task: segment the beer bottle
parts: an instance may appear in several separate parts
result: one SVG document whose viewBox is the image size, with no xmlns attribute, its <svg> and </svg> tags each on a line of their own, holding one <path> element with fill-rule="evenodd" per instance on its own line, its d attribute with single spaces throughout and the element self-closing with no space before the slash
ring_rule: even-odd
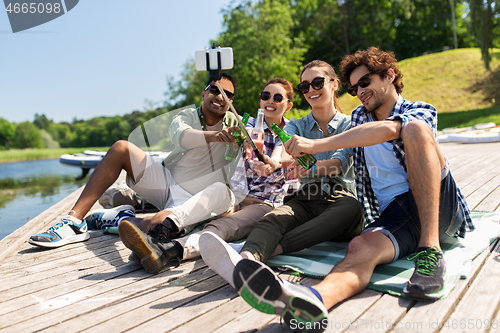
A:
<svg viewBox="0 0 500 333">
<path fill-rule="evenodd" d="M 226 151 L 224 156 L 226 160 L 231 161 L 232 161 L 237 157 L 245 138 L 243 133 L 241 134 L 237 131 L 236 131 L 232 134 L 235 139 L 236 143 L 237 144 L 232 144 L 232 143 L 227 146 Z M 249 113 L 245 113 L 243 116 L 242 121 L 243 125 L 247 125 L 249 117 Z M 242 131 L 241 126 L 237 126 L 241 129 Z"/>
<path fill-rule="evenodd" d="M 297 159 L 298 163 L 306 170 L 308 170 L 315 164 L 317 160 L 316 159 L 313 155 L 307 154 L 303 156 L 302 156 Z M 289 135 L 280 128 L 274 122 L 271 126 L 271 130 L 279 137 L 283 144 L 287 142 L 291 137 L 290 135 Z"/>
</svg>

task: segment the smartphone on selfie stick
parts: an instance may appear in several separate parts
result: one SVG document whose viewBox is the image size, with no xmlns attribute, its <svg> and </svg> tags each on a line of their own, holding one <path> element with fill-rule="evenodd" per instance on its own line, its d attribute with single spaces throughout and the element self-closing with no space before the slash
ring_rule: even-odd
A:
<svg viewBox="0 0 500 333">
<path fill-rule="evenodd" d="M 251 145 L 252 149 L 259 161 L 265 163 L 264 158 L 252 140 L 245 126 L 241 121 L 240 117 L 219 83 L 221 76 L 220 74 L 222 69 L 231 69 L 233 66 L 233 57 L 232 48 L 228 47 L 223 48 L 215 46 L 214 42 L 212 48 L 195 52 L 195 62 L 196 70 L 201 71 L 209 71 L 209 78 L 219 90 L 224 99 L 237 119 L 240 127 L 244 133 L 245 139 Z"/>
</svg>

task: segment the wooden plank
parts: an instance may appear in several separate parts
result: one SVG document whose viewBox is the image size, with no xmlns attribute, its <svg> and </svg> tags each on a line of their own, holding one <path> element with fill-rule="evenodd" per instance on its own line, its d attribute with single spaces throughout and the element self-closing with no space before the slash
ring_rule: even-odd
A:
<svg viewBox="0 0 500 333">
<path fill-rule="evenodd" d="M 276 316 L 263 313 L 251 308 L 251 309 L 230 322 L 214 331 L 212 332 L 220 333 L 224 333 L 245 332 L 257 330 L 262 328 L 268 325 Z M 286 328 L 286 325 L 282 326 Z"/>
<path fill-rule="evenodd" d="M 32 266 L 50 262 L 51 265 L 58 265 L 57 261 L 71 256 L 80 254 L 84 252 L 94 252 L 105 247 L 112 245 L 122 249 L 123 247 L 119 238 L 115 236 L 103 235 L 99 237 L 92 238 L 83 243 L 70 244 L 75 246 L 71 248 L 62 247 L 54 250 L 55 251 L 38 248 L 32 248 L 25 251 L 28 255 L 17 256 L 17 261 L 7 260 L 0 265 L 0 276 L 6 276 L 10 273 L 15 273 L 16 270 L 21 270 L 27 266 Z M 102 232 L 97 232 L 98 234 L 102 234 Z"/>
<path fill-rule="evenodd" d="M 85 290 L 96 286 L 107 280 L 128 274 L 137 277 L 144 275 L 142 271 L 136 272 L 142 268 L 137 264 L 130 265 L 128 264 L 117 268 L 111 267 L 104 271 L 93 275 L 88 278 L 76 279 L 60 284 L 57 283 L 48 288 L 27 294 L 20 297 L 9 300 L 0 304 L 0 322 L 9 317 L 22 319 L 23 314 L 41 307 L 44 311 L 42 313 L 51 309 L 56 309 L 59 307 L 79 301 L 79 300 L 93 295 Z"/>
<path fill-rule="evenodd" d="M 491 156 L 491 151 L 485 150 L 478 152 L 472 152 L 466 151 L 462 150 L 458 150 L 453 154 L 451 159 L 449 154 L 445 152 L 444 153 L 445 158 L 447 159 L 453 174 L 454 178 L 461 181 L 470 176 L 470 170 L 480 170 L 491 165 L 490 161 L 500 159 L 495 155 Z M 463 158 L 468 155 L 471 156 L 472 154 L 475 158 Z"/>
<path fill-rule="evenodd" d="M 463 186 L 461 186 L 461 184 L 457 182 L 458 185 L 462 192 L 462 193 L 465 197 L 469 196 L 473 193 L 479 188 L 490 182 L 494 181 L 495 177 L 497 177 L 499 173 L 499 171 L 495 167 L 494 172 L 484 173 L 485 174 L 475 176 L 467 185 Z M 470 180 L 473 177 L 469 177 Z"/>
<path fill-rule="evenodd" d="M 33 331 L 43 329 L 54 323 L 58 323 L 65 320 L 71 319 L 84 313 L 119 301 L 131 296 L 152 288 L 158 287 L 178 278 L 189 274 L 194 270 L 206 267 L 202 261 L 188 261 L 180 266 L 169 270 L 165 270 L 151 278 L 151 275 L 147 273 L 142 269 L 123 275 L 118 278 L 108 280 L 100 279 L 100 283 L 78 290 L 69 293 L 61 297 L 53 298 L 42 300 L 37 304 L 22 309 L 18 311 L 12 312 L 7 315 L 0 316 L 0 327 L 6 327 L 5 332 Z"/>
<path fill-rule="evenodd" d="M 61 285 L 68 282 L 84 279 L 97 274 L 102 274 L 108 271 L 114 270 L 120 266 L 128 264 L 126 259 L 131 251 L 124 250 L 120 252 L 111 254 L 105 261 L 95 262 L 95 265 L 91 265 L 83 268 L 60 275 L 57 278 L 57 286 Z M 0 292 L 0 299 L 3 301 L 0 304 L 0 309 L 2 308 L 4 303 L 10 300 L 26 295 L 32 295 L 39 291 L 47 289 L 54 288 L 54 279 L 48 278 L 46 279 L 38 280 L 34 280 L 21 286 L 8 289 Z M 9 307 L 9 311 L 14 309 Z M 141 267 L 136 264 L 137 268 Z"/>
<path fill-rule="evenodd" d="M 483 199 L 480 204 L 476 206 L 475 210 L 486 211 L 495 211 L 500 205 L 500 185 L 499 185 Z"/>
<path fill-rule="evenodd" d="M 467 204 L 471 210 L 475 209 L 484 199 L 487 196 L 491 193 L 497 188 L 500 183 L 500 173 L 483 185 L 478 188 L 471 194 L 466 196 Z"/>
<path fill-rule="evenodd" d="M 475 170 L 477 169 L 478 164 L 496 159 L 497 155 L 494 153 L 500 149 L 500 143 L 488 144 L 476 144 L 472 145 L 451 143 L 441 144 L 439 146 L 445 157 L 448 161 L 452 170 L 458 174 L 463 172 L 464 169 Z"/>
<path fill-rule="evenodd" d="M 500 312 L 498 308 L 497 307 L 495 316 L 489 323 L 487 319 L 483 320 L 483 322 L 482 323 L 485 328 L 490 329 L 489 332 L 490 333 L 500 333 Z M 478 325 L 476 326 L 479 326 L 479 323 L 477 323 Z"/>
<path fill-rule="evenodd" d="M 371 332 L 375 331 L 380 332 L 387 332 L 392 330 L 394 323 L 397 323 L 404 315 L 416 302 L 412 300 L 404 298 L 400 298 L 385 294 L 354 322 L 352 324 L 345 332 Z"/>
<path fill-rule="evenodd" d="M 125 297 L 121 300 L 104 306 L 97 309 L 85 306 L 76 305 L 82 314 L 62 322 L 56 325 L 47 327 L 44 331 L 52 333 L 73 331 L 76 326 L 79 331 L 88 330 L 92 331 L 97 330 L 108 330 L 112 332 L 117 331 L 123 321 L 127 322 L 133 326 L 140 324 L 141 320 L 146 321 L 149 317 L 141 317 L 141 311 L 133 311 L 144 306 L 146 312 L 153 306 L 155 301 L 159 304 L 169 301 L 172 306 L 176 300 L 188 302 L 188 298 L 195 294 L 200 295 L 207 290 L 207 283 L 199 284 L 209 278 L 213 278 L 216 274 L 205 266 L 204 268 L 196 270 L 185 276 L 156 286 L 151 283 L 156 279 L 151 278 L 139 283 L 142 291 L 136 294 L 130 294 L 131 290 L 124 290 L 124 288 L 115 291 Z M 139 318 L 140 320 L 129 321 L 131 318 Z M 179 293 L 187 289 L 190 293 Z"/>
<path fill-rule="evenodd" d="M 148 307 L 141 307 L 142 312 L 139 316 L 141 324 L 128 331 L 129 332 L 167 332 L 175 328 L 183 323 L 204 313 L 215 307 L 227 302 L 236 297 L 236 291 L 226 283 L 227 282 L 218 275 L 206 281 L 206 285 L 201 284 L 189 289 L 187 289 L 177 295 L 178 299 L 173 300 L 169 299 L 167 300 L 163 299 L 156 301 Z M 137 325 L 130 323 L 122 323 L 130 327 Z M 96 332 L 95 326 L 91 331 Z M 144 321 L 144 317 L 149 318 Z"/>
<path fill-rule="evenodd" d="M 500 154 L 493 159 L 489 159 L 479 160 L 475 158 L 470 160 L 471 165 L 465 165 L 457 171 L 450 164 L 450 168 L 453 176 L 456 182 L 461 184 L 461 187 L 464 187 L 473 182 L 475 179 L 493 174 L 494 175 L 498 174 L 498 170 L 497 166 L 500 162 Z M 474 176 L 471 177 L 472 172 Z"/>
<path fill-rule="evenodd" d="M 235 297 L 228 302 L 198 317 L 179 326 L 170 332 L 173 333 L 180 333 L 201 331 L 204 332 L 211 332 L 218 328 L 219 328 L 226 324 L 231 322 L 242 314 L 250 310 L 250 306 L 240 297 Z"/>
<path fill-rule="evenodd" d="M 330 310 L 328 318 L 329 322 L 328 327 L 328 332 L 342 332 L 354 323 L 356 323 L 358 319 L 362 319 L 363 314 L 378 303 L 384 295 L 380 292 L 368 289 L 365 289 L 363 292 L 337 305 Z"/>
<path fill-rule="evenodd" d="M 488 331 L 483 327 L 480 328 L 475 326 L 477 320 L 489 320 L 493 319 L 499 304 L 500 298 L 500 290 L 497 286 L 498 276 L 500 276 L 500 265 L 498 262 L 498 258 L 500 251 L 500 245 L 497 245 L 474 280 L 464 296 L 440 330 L 440 332 L 450 332 L 463 331 L 467 330 L 477 332 L 483 332 Z M 473 321 L 473 327 L 469 329 L 468 325 Z M 465 330 L 462 325 L 465 324 Z"/>
<path fill-rule="evenodd" d="M 68 272 L 77 270 L 88 267 L 92 265 L 96 265 L 96 260 L 99 262 L 107 259 L 106 254 L 115 253 L 121 249 L 125 248 L 122 244 L 120 247 L 112 246 L 96 250 L 95 252 L 85 251 L 81 254 L 62 258 L 58 261 L 56 266 L 50 262 L 26 267 L 11 274 L 7 274 L 0 276 L 0 290 L 4 290 L 10 287 L 17 287 L 33 281 L 37 281 L 48 278 L 53 278 L 57 276 Z"/>
</svg>

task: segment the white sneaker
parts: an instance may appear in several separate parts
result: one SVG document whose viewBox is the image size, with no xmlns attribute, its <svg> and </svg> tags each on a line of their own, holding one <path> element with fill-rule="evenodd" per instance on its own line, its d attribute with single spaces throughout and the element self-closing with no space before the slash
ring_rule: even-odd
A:
<svg viewBox="0 0 500 333">
<path fill-rule="evenodd" d="M 59 218 L 56 223 L 45 232 L 31 236 L 28 242 L 33 245 L 51 248 L 59 247 L 67 244 L 85 241 L 91 237 L 87 231 L 87 226 L 86 222 L 75 218 L 69 215 Z"/>
<path fill-rule="evenodd" d="M 206 264 L 214 271 L 223 278 L 234 288 L 233 276 L 233 272 L 236 265 L 242 258 L 230 245 L 214 233 L 209 231 L 204 231 L 200 237 L 199 242 L 199 246 L 201 255 Z"/>
<path fill-rule="evenodd" d="M 302 285 L 288 282 L 283 280 L 279 277 L 267 266 L 260 262 L 246 259 L 242 259 L 237 265 L 234 270 L 234 278 L 235 288 L 243 299 L 254 308 L 264 313 L 280 315 L 288 326 L 294 331 L 307 332 L 321 332 L 328 327 L 328 312 L 322 301 L 307 287 Z"/>
<path fill-rule="evenodd" d="M 122 220 L 129 217 L 135 217 L 135 210 L 133 206 L 127 204 L 119 206 L 109 209 L 98 209 L 90 212 L 85 218 L 89 230 L 96 229 L 103 230 L 109 227 L 117 227 Z"/>
</svg>

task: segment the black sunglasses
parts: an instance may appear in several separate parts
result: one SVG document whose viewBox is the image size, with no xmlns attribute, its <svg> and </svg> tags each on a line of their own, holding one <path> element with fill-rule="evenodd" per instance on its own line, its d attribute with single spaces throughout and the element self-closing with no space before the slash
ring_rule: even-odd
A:
<svg viewBox="0 0 500 333">
<path fill-rule="evenodd" d="M 261 100 L 265 101 L 269 100 L 271 96 L 270 92 L 264 91 L 260 93 L 260 96 Z M 282 94 L 277 93 L 275 94 L 274 94 L 273 98 L 276 103 L 280 103 L 285 99 Z"/>
<path fill-rule="evenodd" d="M 347 91 L 350 95 L 355 96 L 357 95 L 358 87 L 365 88 L 369 86 L 371 84 L 371 80 L 370 76 L 377 73 L 367 73 L 360 78 L 357 83 L 351 86 L 347 89 Z"/>
<path fill-rule="evenodd" d="M 212 94 L 216 96 L 217 96 L 221 93 L 220 92 L 217 86 L 210 84 L 204 89 L 207 90 Z M 224 89 L 224 91 L 227 97 L 231 100 L 233 99 L 234 95 L 234 93 L 230 92 L 229 91 Z"/>
<path fill-rule="evenodd" d="M 309 90 L 311 85 L 315 90 L 319 90 L 323 88 L 325 84 L 325 80 L 327 80 L 327 78 L 323 77 L 315 77 L 311 82 L 311 83 L 306 82 L 302 82 L 297 85 L 297 89 L 303 94 L 306 94 Z M 334 79 L 329 79 L 331 80 L 327 82 L 334 81 Z"/>
</svg>

